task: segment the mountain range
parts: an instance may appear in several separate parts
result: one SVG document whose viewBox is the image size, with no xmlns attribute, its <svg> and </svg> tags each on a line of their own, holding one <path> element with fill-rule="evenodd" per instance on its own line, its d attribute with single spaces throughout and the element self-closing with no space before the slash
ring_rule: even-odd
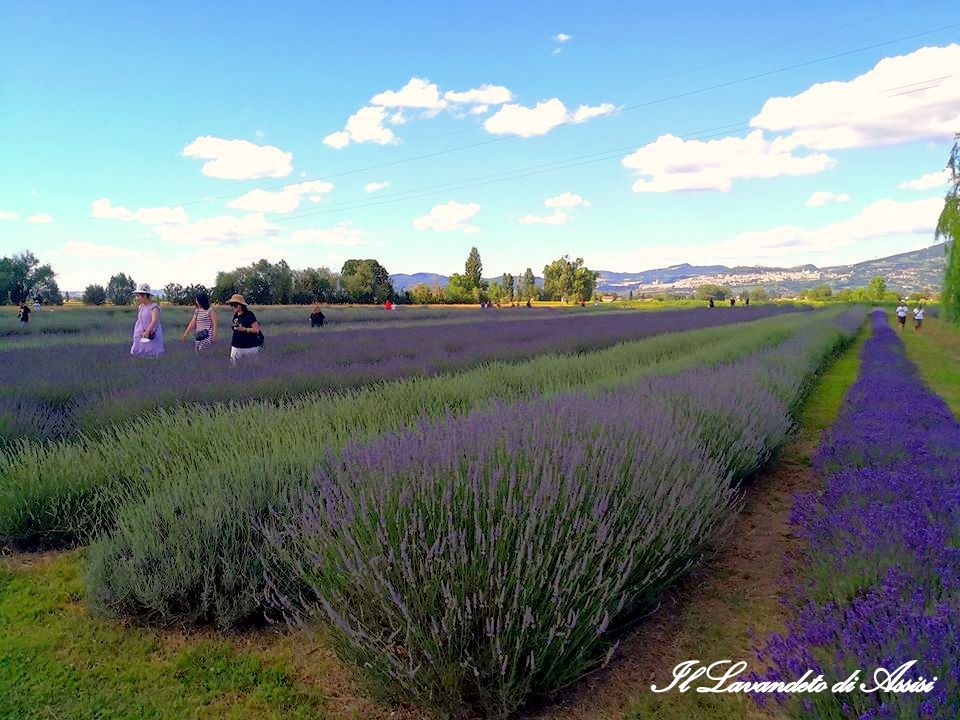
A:
<svg viewBox="0 0 960 720">
<path fill-rule="evenodd" d="M 811 264 L 789 267 L 702 265 L 683 264 L 631 273 L 599 270 L 598 289 L 602 292 L 629 293 L 658 293 L 691 294 L 698 285 L 710 283 L 737 288 L 762 287 L 774 293 L 787 295 L 822 284 L 828 284 L 835 290 L 865 286 L 873 277 L 882 276 L 891 290 L 902 292 L 920 291 L 926 288 L 937 290 L 941 289 L 946 259 L 944 243 L 926 248 L 849 265 L 818 267 Z M 395 289 L 401 291 L 420 283 L 444 288 L 449 277 L 433 273 L 391 274 Z M 537 277 L 537 284 L 542 285 L 542 278 Z M 500 281 L 499 276 L 487 280 Z"/>
</svg>

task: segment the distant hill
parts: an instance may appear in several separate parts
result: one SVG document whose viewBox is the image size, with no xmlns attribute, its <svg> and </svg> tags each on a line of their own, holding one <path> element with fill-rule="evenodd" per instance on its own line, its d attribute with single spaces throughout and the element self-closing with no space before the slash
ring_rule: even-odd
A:
<svg viewBox="0 0 960 720">
<path fill-rule="evenodd" d="M 395 290 L 401 292 L 418 284 L 424 284 L 432 288 L 435 284 L 442 288 L 446 286 L 449 280 L 448 276 L 431 273 L 416 273 L 414 274 L 396 274 L 390 275 Z M 483 279 L 487 282 L 500 282 L 502 279 L 502 275 Z M 543 279 L 540 277 L 535 277 L 535 284 L 539 287 L 543 287 Z M 520 282 L 520 276 L 517 276 L 517 281 Z"/>
<path fill-rule="evenodd" d="M 424 284 L 430 287 L 437 285 L 441 287 L 445 287 L 448 281 L 448 276 L 432 273 L 417 273 L 413 274 L 395 274 L 390 276 L 395 290 L 401 292 L 418 284 Z"/>
<path fill-rule="evenodd" d="M 683 264 L 636 273 L 619 273 L 601 270 L 597 285 L 601 291 L 625 293 L 632 290 L 636 293 L 664 292 L 683 293 L 691 292 L 700 284 L 711 283 L 734 287 L 762 287 L 778 293 L 791 293 L 825 283 L 836 289 L 865 286 L 873 277 L 882 276 L 893 291 L 911 292 L 928 288 L 936 290 L 941 289 L 946 260 L 943 243 L 927 248 L 854 264 L 819 268 L 811 264 L 789 267 L 742 266 L 730 267 L 720 265 L 702 266 Z"/>
<path fill-rule="evenodd" d="M 891 290 L 905 292 L 917 291 L 927 288 L 937 290 L 941 289 L 946 260 L 943 243 L 927 248 L 854 264 L 820 268 L 811 264 L 789 267 L 694 265 L 686 263 L 634 273 L 599 270 L 598 289 L 605 292 L 626 293 L 630 291 L 637 293 L 669 292 L 682 294 L 691 293 L 701 284 L 710 283 L 735 287 L 763 287 L 774 292 L 787 294 L 825 283 L 836 289 L 865 286 L 873 277 L 883 276 Z M 420 283 L 445 287 L 448 276 L 428 273 L 390 275 L 396 290 L 402 291 Z M 537 285 L 542 287 L 543 279 L 537 277 Z M 499 281 L 499 276 L 486 280 Z"/>
</svg>

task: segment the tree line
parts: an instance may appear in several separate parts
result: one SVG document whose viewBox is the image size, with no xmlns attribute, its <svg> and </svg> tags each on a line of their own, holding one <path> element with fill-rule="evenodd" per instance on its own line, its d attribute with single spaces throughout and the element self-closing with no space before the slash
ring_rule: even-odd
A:
<svg viewBox="0 0 960 720">
<path fill-rule="evenodd" d="M 463 273 L 453 273 L 445 287 L 418 284 L 399 293 L 394 287 L 387 269 L 375 259 L 350 259 L 336 272 L 326 267 L 294 269 L 284 260 L 274 263 L 265 259 L 228 271 L 218 272 L 213 287 L 169 283 L 163 289 L 164 299 L 172 304 L 191 305 L 199 292 L 206 292 L 214 303 L 223 303 L 235 293 L 243 295 L 248 302 L 255 305 L 330 303 L 377 304 L 387 301 L 415 304 L 450 304 L 544 300 L 579 301 L 589 299 L 595 294 L 597 273 L 586 268 L 582 258 L 571 259 L 566 255 L 545 266 L 543 286 L 539 287 L 532 268 L 517 276 L 507 273 L 493 282 L 482 278 L 483 266 L 478 248 L 472 247 L 465 262 Z M 122 272 L 110 277 L 106 286 L 96 284 L 88 285 L 81 298 L 88 305 L 125 305 L 132 302 L 136 284 L 133 278 Z"/>
</svg>

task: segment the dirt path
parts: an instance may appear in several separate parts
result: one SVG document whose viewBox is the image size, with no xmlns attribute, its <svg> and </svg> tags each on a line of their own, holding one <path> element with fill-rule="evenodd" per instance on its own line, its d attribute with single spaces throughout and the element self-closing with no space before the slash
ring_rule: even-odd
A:
<svg viewBox="0 0 960 720">
<path fill-rule="evenodd" d="M 755 669 L 751 628 L 760 636 L 782 629 L 783 616 L 777 599 L 785 578 L 785 555 L 799 545 L 787 522 L 794 494 L 817 488 L 818 481 L 808 462 L 815 443 L 808 439 L 792 443 L 772 465 L 746 487 L 746 504 L 721 552 L 674 587 L 652 615 L 644 619 L 625 637 L 609 667 L 586 679 L 553 704 L 523 717 L 539 720 L 687 719 L 692 720 L 721 720 L 771 718 L 742 697 L 673 692 L 656 695 L 649 690 L 650 684 L 668 685 L 673 666 L 685 660 L 698 659 L 706 663 L 723 659 L 747 661 Z"/>
</svg>

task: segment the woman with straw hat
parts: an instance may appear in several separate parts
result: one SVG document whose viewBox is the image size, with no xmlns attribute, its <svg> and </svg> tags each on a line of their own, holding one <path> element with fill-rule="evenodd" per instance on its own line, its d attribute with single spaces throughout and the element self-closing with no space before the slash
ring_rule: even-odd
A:
<svg viewBox="0 0 960 720">
<path fill-rule="evenodd" d="M 152 293 L 149 284 L 140 284 L 135 292 L 138 304 L 138 312 L 133 334 L 133 341 L 130 352 L 131 356 L 155 359 L 164 353 L 164 344 L 159 305 L 151 299 Z"/>
<path fill-rule="evenodd" d="M 230 358 L 231 364 L 235 366 L 240 359 L 254 356 L 258 354 L 263 344 L 263 338 L 257 318 L 248 308 L 245 298 L 239 294 L 235 294 L 226 302 L 233 310 L 232 328 L 233 333 Z"/>
</svg>

